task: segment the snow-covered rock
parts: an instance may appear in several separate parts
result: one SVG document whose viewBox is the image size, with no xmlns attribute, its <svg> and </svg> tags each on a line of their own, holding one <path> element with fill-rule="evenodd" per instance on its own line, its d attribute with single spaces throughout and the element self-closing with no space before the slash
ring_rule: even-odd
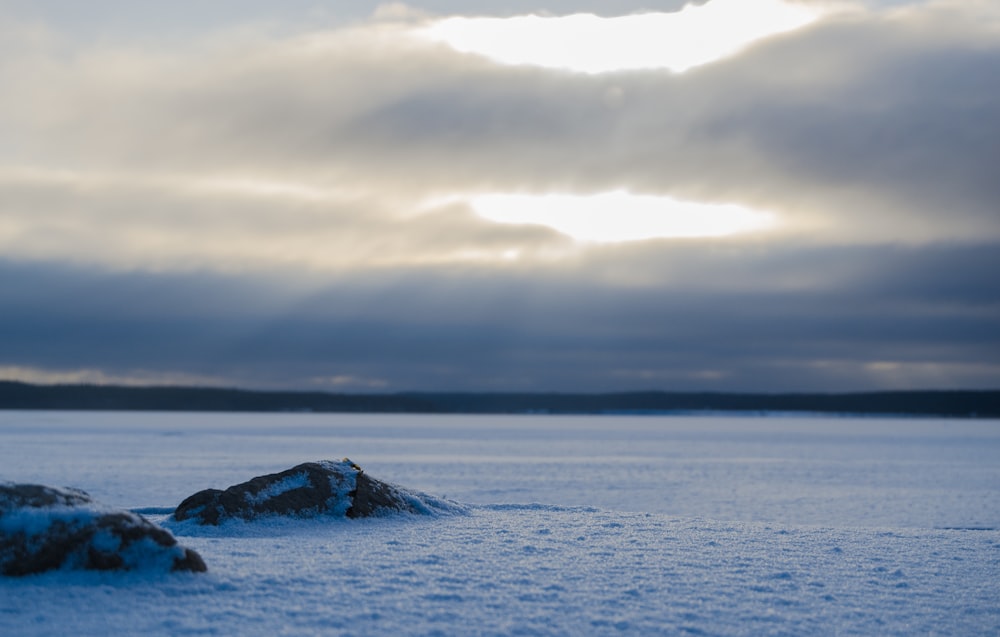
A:
<svg viewBox="0 0 1000 637">
<path fill-rule="evenodd" d="M 212 489 L 203 490 L 185 499 L 173 512 L 174 521 L 193 520 L 202 525 L 216 525 L 231 519 L 249 520 L 275 516 L 307 518 L 325 516 L 355 518 L 376 516 L 394 512 L 405 512 L 423 514 L 447 511 L 454 508 L 444 501 L 372 478 L 362 471 L 360 467 L 346 458 L 341 461 L 320 461 L 304 463 L 282 472 L 257 477 L 224 490 Z"/>
<path fill-rule="evenodd" d="M 206 571 L 205 563 L 195 551 L 179 545 L 171 533 L 135 513 L 107 508 L 93 501 L 87 493 L 81 490 L 32 484 L 0 483 L 0 573 L 9 576 L 29 575 L 55 569 L 113 570 Z"/>
</svg>

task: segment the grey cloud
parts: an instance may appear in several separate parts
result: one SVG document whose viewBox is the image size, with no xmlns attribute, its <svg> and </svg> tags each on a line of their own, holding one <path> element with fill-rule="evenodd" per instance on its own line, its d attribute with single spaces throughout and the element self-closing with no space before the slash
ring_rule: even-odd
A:
<svg viewBox="0 0 1000 637">
<path fill-rule="evenodd" d="M 1000 266 L 996 244 L 933 248 L 857 247 L 847 254 L 833 249 L 784 249 L 750 260 L 738 253 L 717 255 L 715 268 L 741 280 L 739 291 L 699 288 L 695 272 L 690 283 L 622 287 L 559 272 L 423 269 L 329 279 L 293 293 L 272 282 L 230 276 L 73 273 L 59 268 L 5 264 L 4 279 L 22 281 L 20 288 L 2 292 L 4 345 L 0 354 L 0 365 L 66 370 L 81 361 L 115 373 L 148 368 L 233 379 L 238 385 L 308 387 L 318 378 L 379 379 L 381 389 L 539 389 L 597 391 L 640 386 L 745 390 L 827 390 L 906 385 L 911 379 L 937 376 L 933 386 L 994 386 L 999 377 L 1000 343 L 994 328 L 1000 318 L 997 284 L 969 285 Z M 802 270 L 814 282 L 805 290 L 775 286 L 768 272 Z M 826 264 L 848 258 L 853 265 L 826 277 Z M 675 266 L 694 263 L 679 257 Z"/>
<path fill-rule="evenodd" d="M 787 185 L 792 192 L 839 200 L 834 188 L 873 194 L 873 204 L 860 215 L 885 214 L 897 224 L 902 221 L 933 228 L 926 236 L 948 223 L 959 225 L 964 221 L 995 221 L 995 205 L 1000 193 L 991 168 L 999 160 L 1000 132 L 996 116 L 1000 111 L 1000 48 L 977 43 L 967 46 L 958 42 L 914 41 L 897 32 L 892 24 L 864 27 L 834 25 L 788 46 L 774 45 L 761 51 L 763 62 L 783 55 L 808 69 L 841 50 L 854 51 L 848 58 L 858 73 L 828 86 L 780 87 L 768 95 L 752 95 L 753 105 L 736 95 L 726 110 L 718 111 L 698 132 L 707 144 L 714 138 L 739 138 L 762 162 L 795 182 Z M 739 86 L 724 65 L 692 80 Z M 997 231 L 996 224 L 980 223 L 974 231 Z M 887 235 L 893 228 L 888 225 L 880 231 Z"/>
</svg>

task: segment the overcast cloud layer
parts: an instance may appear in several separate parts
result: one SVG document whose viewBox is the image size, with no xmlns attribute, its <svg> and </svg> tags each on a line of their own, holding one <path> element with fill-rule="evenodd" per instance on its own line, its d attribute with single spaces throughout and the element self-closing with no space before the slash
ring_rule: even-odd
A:
<svg viewBox="0 0 1000 637">
<path fill-rule="evenodd" d="M 173 3 L 163 30 L 104 1 L 109 21 L 59 11 L 61 3 L 0 2 L 0 308 L 0 378 L 164 382 L 350 390 L 450 389 L 603 391 L 647 388 L 774 391 L 1000 387 L 1000 11 L 994 2 L 970 0 L 858 6 L 685 74 L 656 71 L 586 74 L 498 64 L 415 38 L 412 30 L 437 14 L 509 15 L 511 5 L 390 7 L 291 2 L 279 16 L 252 2 L 198 18 L 195 4 Z M 708 203 L 736 203 L 776 214 L 774 231 L 720 240 L 664 239 L 607 245 L 579 244 L 547 227 L 499 225 L 478 217 L 462 198 L 485 192 L 595 193 L 618 189 Z M 559 14 L 600 8 L 566 2 L 520 8 Z M 644 9 L 677 10 L 676 2 Z"/>
</svg>

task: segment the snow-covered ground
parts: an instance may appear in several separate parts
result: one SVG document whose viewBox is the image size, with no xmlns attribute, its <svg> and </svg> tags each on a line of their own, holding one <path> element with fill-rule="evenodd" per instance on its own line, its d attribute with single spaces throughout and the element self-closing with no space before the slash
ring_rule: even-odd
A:
<svg viewBox="0 0 1000 637">
<path fill-rule="evenodd" d="M 516 635 L 698 634 L 717 635 L 983 635 L 1000 633 L 1000 421 L 794 417 L 551 417 L 0 412 L 0 480 L 78 487 L 107 505 L 138 510 L 171 529 L 182 543 L 202 553 L 208 574 L 56 573 L 0 580 L 0 635 L 130 634 L 191 635 Z M 168 521 L 168 512 L 187 495 L 208 487 L 222 488 L 306 461 L 346 457 L 360 464 L 372 476 L 465 504 L 452 515 L 328 521 L 279 521 L 204 529 Z"/>
</svg>

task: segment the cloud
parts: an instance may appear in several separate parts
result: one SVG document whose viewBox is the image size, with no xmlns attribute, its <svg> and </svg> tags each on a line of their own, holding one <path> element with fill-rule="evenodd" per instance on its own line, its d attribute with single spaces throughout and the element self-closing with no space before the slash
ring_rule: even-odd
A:
<svg viewBox="0 0 1000 637">
<path fill-rule="evenodd" d="M 589 77 L 528 68 L 501 67 L 405 36 L 407 25 L 379 23 L 280 38 L 261 33 L 204 42 L 180 52 L 92 47 L 58 55 L 43 44 L 4 66 L 3 79 L 15 97 L 0 107 L 0 130 L 17 140 L 30 164 L 39 170 L 68 169 L 82 176 L 116 175 L 79 199 L 73 214 L 91 224 L 114 229 L 128 207 L 162 237 L 220 224 L 235 232 L 231 248 L 267 252 L 273 225 L 267 219 L 317 221 L 317 235 L 334 225 L 350 237 L 378 235 L 370 226 L 405 219 L 429 238 L 441 216 L 420 217 L 426 198 L 457 193 L 530 191 L 586 193 L 620 189 L 712 203 L 737 203 L 779 213 L 788 228 L 810 240 L 911 241 L 998 236 L 994 204 L 1000 197 L 992 171 L 1000 144 L 1000 45 L 994 22 L 948 4 L 887 14 L 852 14 L 760 44 L 747 54 L 682 76 L 651 72 Z M 352 200 L 303 203 L 295 198 L 229 196 L 183 184 L 208 178 L 288 184 L 318 191 L 354 190 Z M 334 250 L 306 241 L 287 250 L 322 264 Z M 474 243 L 506 230 L 462 220 Z M 41 206 L 65 195 L 65 185 L 53 178 L 49 195 L 34 187 Z M 228 263 L 239 259 L 218 242 L 200 256 Z M 136 190 L 159 179 L 159 191 L 143 197 Z M 226 219 L 247 218 L 241 233 Z M 142 247 L 130 259 L 160 253 Z M 375 245 L 367 254 L 387 254 Z"/>
<path fill-rule="evenodd" d="M 183 373 L 172 373 L 155 370 L 145 370 L 137 369 L 129 370 L 121 375 L 111 375 L 99 369 L 78 368 L 62 370 L 45 369 L 15 366 L 0 366 L 0 379 L 37 384 L 67 384 L 149 386 L 174 386 L 229 387 L 232 379 L 204 377 Z"/>
<path fill-rule="evenodd" d="M 997 283 L 982 280 L 1000 265 L 998 244 L 895 248 L 883 247 L 758 249 L 719 243 L 710 251 L 694 250 L 642 260 L 628 250 L 605 256 L 623 270 L 651 267 L 674 273 L 674 280 L 628 286 L 598 277 L 610 267 L 559 272 L 499 271 L 484 267 L 459 270 L 430 267 L 316 278 L 293 285 L 285 276 L 267 280 L 239 275 L 116 273 L 6 263 L 1 271 L 5 280 L 19 283 L 0 292 L 0 328 L 7 337 L 0 351 L 0 365 L 66 372 L 82 361 L 112 377 L 164 375 L 232 379 L 232 384 L 261 387 L 329 387 L 329 379 L 359 379 L 340 389 L 381 390 L 431 389 L 600 391 L 644 387 L 734 390 L 843 390 L 876 387 L 911 387 L 925 381 L 934 387 L 990 387 L 996 384 L 1000 346 L 995 327 L 1000 314 Z"/>
<path fill-rule="evenodd" d="M 0 139 L 0 264 L 0 372 L 25 378 L 196 379 L 259 387 L 577 390 L 635 389 L 824 390 L 918 386 L 991 387 L 1000 380 L 1000 343 L 996 337 L 1000 235 L 995 168 L 1000 162 L 1000 37 L 993 3 L 932 3 L 888 11 L 859 11 L 760 43 L 744 54 L 679 75 L 651 71 L 588 76 L 527 67 L 505 67 L 406 36 L 411 21 L 379 20 L 291 35 L 254 27 L 184 42 L 184 47 L 71 41 L 43 28 L 6 22 L 0 58 Z M 724 240 L 646 241 L 584 247 L 548 228 L 490 223 L 462 201 L 482 193 L 596 193 L 616 190 L 708 203 L 732 203 L 775 213 L 781 225 L 773 233 Z"/>
<path fill-rule="evenodd" d="M 393 198 L 372 193 L 317 189 L 255 181 L 201 179 L 188 175 L 144 179 L 125 174 L 107 175 L 13 171 L 0 172 L 0 207 L 6 212 L 0 222 L 0 240 L 8 257 L 36 261 L 67 261 L 119 269 L 188 270 L 264 271 L 275 268 L 337 271 L 358 268 L 400 267 L 431 262 L 491 261 L 514 249 L 521 256 L 556 251 L 568 241 L 540 228 L 498 227 L 479 218 L 461 203 L 443 204 L 430 209 L 400 213 Z"/>
<path fill-rule="evenodd" d="M 675 12 L 646 12 L 609 18 L 583 13 L 561 16 L 530 15 L 504 18 L 480 18 L 452 17 L 434 21 L 419 33 L 433 41 L 446 43 L 457 50 L 486 56 L 493 60 L 512 65 L 528 64 L 587 73 L 600 73 L 625 70 L 664 68 L 679 72 L 735 54 L 756 40 L 801 27 L 821 16 L 817 6 L 773 0 L 714 0 L 709 3 L 690 3 Z"/>
</svg>

